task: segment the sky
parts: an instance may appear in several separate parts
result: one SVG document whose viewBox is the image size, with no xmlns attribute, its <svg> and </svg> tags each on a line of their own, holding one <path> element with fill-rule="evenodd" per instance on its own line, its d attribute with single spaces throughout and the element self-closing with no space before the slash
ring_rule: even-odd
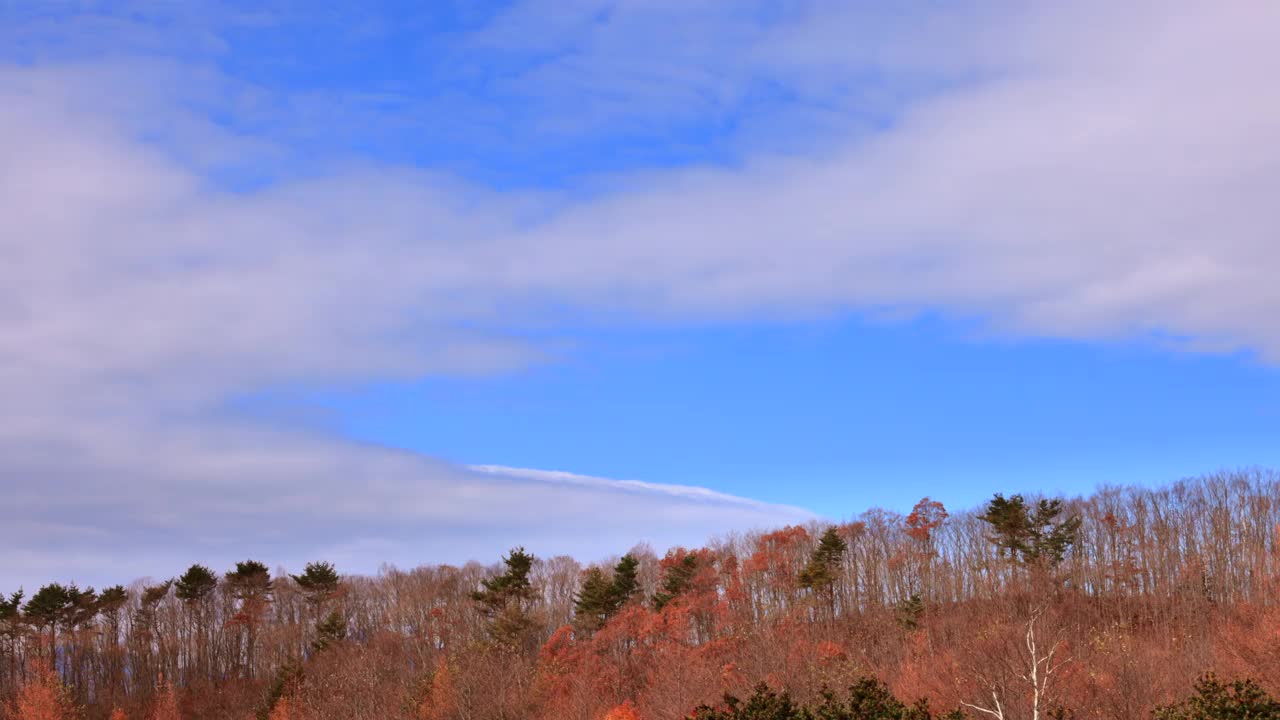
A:
<svg viewBox="0 0 1280 720">
<path fill-rule="evenodd" d="M 353 574 L 438 562 L 493 561 L 510 546 L 597 561 L 644 541 L 659 549 L 737 531 L 851 517 L 873 506 L 904 512 L 925 495 L 964 510 L 997 492 L 1087 493 L 1101 485 L 1156 485 L 1222 469 L 1280 464 L 1280 282 L 1280 101 L 1277 3 L 1258 1 L 1109 3 L 545 0 L 333 3 L 8 0 L 0 3 L 0 545 L 0 591 L 58 580 L 97 585 L 171 576 L 195 561 L 221 568 L 248 557 L 291 568 L 322 558 Z"/>
</svg>

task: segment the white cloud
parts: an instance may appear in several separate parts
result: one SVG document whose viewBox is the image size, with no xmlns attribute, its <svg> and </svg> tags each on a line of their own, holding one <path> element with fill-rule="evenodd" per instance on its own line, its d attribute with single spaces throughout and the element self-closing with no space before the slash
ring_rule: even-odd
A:
<svg viewBox="0 0 1280 720">
<path fill-rule="evenodd" d="M 743 59 L 747 86 L 765 74 L 842 116 L 865 100 L 842 92 L 869 68 L 946 77 L 945 92 L 928 84 L 889 103 L 895 121 L 873 134 L 859 121 L 841 138 L 824 121 L 820 153 L 752 157 L 740 167 L 671 170 L 618 178 L 588 199 L 496 193 L 417 171 L 367 164 L 250 190 L 229 191 L 210 174 L 227 162 L 286 153 L 278 136 L 247 136 L 204 118 L 202 108 L 232 106 L 237 84 L 211 71 L 137 60 L 155 72 L 125 73 L 81 65 L 13 66 L 0 70 L 0 361 L 0 472 L 7 501 L 0 509 L 1 578 L 57 567 L 79 575 L 97 547 L 129 548 L 123 574 L 270 551 L 270 562 L 301 560 L 330 537 L 333 551 L 365 562 L 373 551 L 399 562 L 493 554 L 495 543 L 596 548 L 589 522 L 626 500 L 635 522 L 609 522 L 623 548 L 641 537 L 686 539 L 728 526 L 787 521 L 796 511 L 697 491 L 520 471 L 476 472 L 409 455 L 234 422 L 226 401 L 283 382 L 343 382 L 520 368 L 554 350 L 507 333 L 558 322 L 552 306 L 589 318 L 624 316 L 662 322 L 893 308 L 981 316 L 997 330 L 1083 339 L 1158 335 L 1195 348 L 1248 349 L 1280 359 L 1277 237 L 1280 233 L 1280 100 L 1270 76 L 1280 53 L 1268 32 L 1280 18 L 1274 3 L 1071 5 L 1003 21 L 902 27 L 903 42 L 845 48 L 839 15 L 807 14 L 778 33 L 754 33 L 729 58 L 678 54 L 675 68 L 645 66 L 643 32 L 575 40 L 585 53 L 524 82 L 523 92 L 570 98 L 582 85 L 616 82 L 624 117 L 678 100 Z M 636 74 L 574 75 L 596 56 L 626 63 Z M 701 14 L 697 30 L 724 53 L 734 46 Z M 693 115 L 743 107 L 730 87 L 727 105 L 694 106 Z M 148 128 L 176 127 L 158 142 Z M 917 53 L 896 49 L 932 37 Z"/>
</svg>

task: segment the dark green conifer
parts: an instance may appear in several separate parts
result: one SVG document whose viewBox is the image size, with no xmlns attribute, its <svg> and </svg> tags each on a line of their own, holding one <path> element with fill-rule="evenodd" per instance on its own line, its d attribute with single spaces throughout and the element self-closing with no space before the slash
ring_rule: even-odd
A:
<svg viewBox="0 0 1280 720">
<path fill-rule="evenodd" d="M 831 527 L 824 532 L 812 553 L 809 560 L 798 576 L 799 586 L 816 591 L 829 591 L 837 578 L 839 566 L 847 550 L 847 543 L 840 535 L 836 528 Z"/>
<path fill-rule="evenodd" d="M 1007 499 L 997 493 L 979 518 L 992 527 L 992 534 L 988 537 L 1008 559 L 1030 565 L 1053 568 L 1060 564 L 1075 541 L 1081 524 L 1081 519 L 1075 515 L 1059 519 L 1064 509 L 1061 500 L 1040 500 L 1033 509 L 1020 494 Z"/>
<path fill-rule="evenodd" d="M 1255 681 L 1246 679 L 1225 683 L 1219 680 L 1212 674 L 1207 674 L 1196 683 L 1194 696 L 1176 704 L 1156 709 L 1153 714 L 1154 720 L 1280 720 L 1280 702 L 1270 697 Z"/>
<path fill-rule="evenodd" d="M 346 639 L 348 630 L 347 620 L 339 612 L 333 611 L 316 624 L 316 638 L 312 643 L 313 651 L 320 652 L 333 645 Z"/>
<path fill-rule="evenodd" d="M 530 644 L 536 642 L 532 632 L 534 624 L 529 614 L 529 607 L 536 595 L 530 577 L 535 558 L 520 546 L 507 553 L 503 560 L 505 571 L 500 574 L 482 581 L 482 589 L 473 592 L 472 597 L 479 605 L 482 612 L 490 622 L 490 634 L 495 642 L 508 649 L 530 649 Z"/>
<path fill-rule="evenodd" d="M 210 596 L 217 587 L 218 579 L 212 570 L 200 564 L 192 564 L 187 571 L 174 581 L 175 596 L 190 605 L 201 601 Z"/>
<path fill-rule="evenodd" d="M 302 574 L 290 576 L 306 596 L 309 603 L 318 607 L 337 593 L 341 584 L 341 577 L 331 563 L 325 562 L 313 562 L 307 563 Z"/>
<path fill-rule="evenodd" d="M 608 613 L 610 617 L 623 607 L 640 592 L 638 577 L 639 560 L 634 556 L 628 553 L 621 558 L 614 568 L 613 580 L 610 587 Z"/>
<path fill-rule="evenodd" d="M 576 629 L 588 635 L 603 626 L 610 613 L 612 585 L 600 568 L 593 566 L 584 572 L 579 590 L 575 597 L 575 610 L 574 617 Z"/>
<path fill-rule="evenodd" d="M 676 560 L 668 565 L 663 574 L 661 588 L 654 596 L 652 600 L 655 609 L 660 611 L 672 601 L 687 591 L 698 571 L 698 554 L 681 550 Z"/>
</svg>

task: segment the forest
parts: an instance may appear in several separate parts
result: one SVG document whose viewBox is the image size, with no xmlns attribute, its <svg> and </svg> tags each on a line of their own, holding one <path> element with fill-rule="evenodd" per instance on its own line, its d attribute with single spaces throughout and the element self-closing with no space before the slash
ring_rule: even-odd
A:
<svg viewBox="0 0 1280 720">
<path fill-rule="evenodd" d="M 872 508 L 840 524 L 815 523 L 717 538 L 698 548 L 673 548 L 660 555 L 642 544 L 595 565 L 513 549 L 494 563 L 387 568 L 375 576 L 348 575 L 322 558 L 290 572 L 251 558 L 227 568 L 156 568 L 173 578 L 97 589 L 57 580 L 38 588 L 6 588 L 0 603 L 0 716 L 18 720 L 312 720 L 316 719 L 491 720 L 823 720 L 1280 719 L 1280 473 L 1244 469 L 1191 479 L 1163 487 L 1104 487 L 1084 498 L 999 493 L 976 509 L 949 509 L 927 498 L 901 512 Z"/>
</svg>

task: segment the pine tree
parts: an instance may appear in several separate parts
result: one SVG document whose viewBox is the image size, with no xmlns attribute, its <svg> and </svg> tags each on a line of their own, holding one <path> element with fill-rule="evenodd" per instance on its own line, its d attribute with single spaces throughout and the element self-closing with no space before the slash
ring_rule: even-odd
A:
<svg viewBox="0 0 1280 720">
<path fill-rule="evenodd" d="M 1040 500 L 1033 509 L 1020 494 L 1007 499 L 996 493 L 979 519 L 989 524 L 993 533 L 989 538 L 1008 559 L 1028 565 L 1053 568 L 1059 565 L 1076 540 L 1081 523 L 1077 515 L 1059 519 L 1064 509 L 1060 499 Z"/>
<path fill-rule="evenodd" d="M 836 580 L 839 566 L 847 549 L 847 543 L 840 535 L 835 527 L 827 529 L 821 537 L 808 562 L 799 574 L 798 581 L 801 587 L 816 591 L 829 591 Z"/>
<path fill-rule="evenodd" d="M 667 558 L 675 560 L 668 564 L 663 574 L 661 588 L 654 596 L 652 600 L 654 608 L 660 611 L 671 602 L 688 590 L 699 568 L 698 555 L 694 553 L 679 549 L 669 554 Z"/>
<path fill-rule="evenodd" d="M 226 573 L 225 578 L 233 598 L 241 602 L 239 611 L 230 622 L 245 628 L 246 636 L 244 663 L 249 678 L 254 676 L 258 625 L 267 605 L 271 600 L 274 585 L 267 567 L 259 561 L 247 560 L 236 564 L 235 570 Z"/>
<path fill-rule="evenodd" d="M 312 643 L 313 652 L 320 652 L 333 645 L 346 639 L 348 630 L 347 621 L 339 612 L 333 611 L 316 624 L 316 638 Z"/>
<path fill-rule="evenodd" d="M 331 563 L 325 562 L 311 562 L 306 565 L 301 575 L 290 575 L 302 591 L 311 605 L 318 608 L 326 601 L 330 599 L 338 592 L 341 585 L 341 577 Z"/>
<path fill-rule="evenodd" d="M 50 583 L 40 588 L 27 602 L 23 609 L 23 614 L 27 622 L 35 628 L 38 636 L 46 630 L 48 631 L 48 657 L 52 660 L 56 652 L 57 627 L 61 624 L 65 624 L 73 609 L 79 592 L 74 585 L 66 586 L 59 583 Z"/>
<path fill-rule="evenodd" d="M 516 547 L 502 559 L 506 570 L 501 574 L 482 581 L 482 589 L 472 593 L 472 597 L 480 606 L 481 612 L 490 620 L 490 635 L 495 642 L 508 649 L 530 649 L 530 643 L 537 643 L 531 632 L 534 626 L 529 610 L 535 595 L 530 576 L 535 558 L 521 547 Z"/>
<path fill-rule="evenodd" d="M 257 720 L 271 720 L 276 717 L 275 713 L 281 704 L 287 705 L 284 713 L 288 713 L 287 702 L 287 696 L 304 680 L 304 672 L 302 666 L 295 662 L 287 662 L 278 669 L 272 682 L 267 688 L 256 715 Z"/>
<path fill-rule="evenodd" d="M 183 575 L 176 579 L 174 584 L 175 596 L 187 603 L 196 603 L 210 596 L 217 587 L 218 580 L 213 571 L 203 565 L 193 564 Z"/>
<path fill-rule="evenodd" d="M 1272 698 L 1253 680 L 1237 680 L 1228 684 L 1219 680 L 1212 674 L 1207 674 L 1196 683 L 1194 696 L 1175 705 L 1159 708 L 1153 714 L 1154 720 L 1280 720 L 1280 702 Z"/>
<path fill-rule="evenodd" d="M 208 603 L 218 585 L 218 578 L 212 570 L 200 564 L 193 564 L 174 583 L 175 596 L 182 601 L 195 626 L 196 641 L 195 656 L 195 673 L 201 677 L 208 677 L 210 664 L 208 654 L 209 639 L 208 634 Z"/>
<path fill-rule="evenodd" d="M 315 620 L 316 637 L 312 644 L 312 649 L 318 651 L 345 638 L 347 628 L 345 619 L 336 610 L 322 617 L 324 604 L 339 594 L 342 581 L 334 566 L 327 562 L 311 562 L 306 564 L 303 574 L 290 576 L 302 592 Z"/>
<path fill-rule="evenodd" d="M 608 615 L 612 616 L 632 599 L 639 594 L 640 588 L 638 578 L 639 560 L 634 556 L 628 553 L 621 558 L 614 568 L 614 572 L 609 594 Z"/>
<path fill-rule="evenodd" d="M 613 585 L 605 576 L 604 572 L 599 567 L 592 567 L 584 572 L 579 590 L 575 597 L 574 623 L 577 630 L 588 635 L 603 626 L 610 613 Z"/>
</svg>

